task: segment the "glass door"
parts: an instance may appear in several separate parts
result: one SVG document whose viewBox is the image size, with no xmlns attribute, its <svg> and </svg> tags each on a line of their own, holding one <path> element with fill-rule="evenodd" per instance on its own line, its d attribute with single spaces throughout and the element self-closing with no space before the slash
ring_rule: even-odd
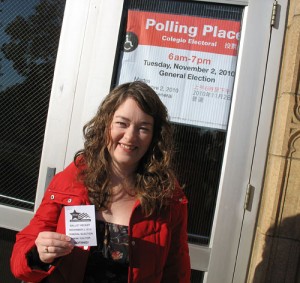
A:
<svg viewBox="0 0 300 283">
<path fill-rule="evenodd" d="M 176 171 L 179 181 L 184 187 L 189 200 L 189 219 L 188 228 L 190 252 L 192 263 L 192 282 L 231 282 L 234 271 L 237 250 L 244 211 L 244 202 L 250 171 L 256 131 L 258 124 L 260 103 L 263 85 L 263 72 L 267 60 L 268 44 L 270 36 L 270 20 L 272 9 L 272 0 L 259 5 L 257 1 L 221 1 L 227 4 L 197 1 L 157 1 L 127 0 L 124 5 L 123 22 L 120 40 L 120 51 L 114 79 L 115 84 L 136 80 L 143 80 L 155 89 L 167 107 L 174 127 L 176 150 L 175 163 Z M 253 18 L 259 6 L 259 17 Z M 262 9 L 269 17 L 262 15 Z"/>
<path fill-rule="evenodd" d="M 0 118 L 0 128 L 1 134 L 0 143 L 0 213 L 3 217 L 0 226 L 8 228 L 17 228 L 19 223 L 26 222 L 34 209 L 41 157 L 50 96 L 59 41 L 65 6 L 65 1 L 49 1 L 31 0 L 23 2 L 12 0 L 0 1 L 0 103 L 1 107 Z M 18 215 L 17 210 L 24 211 Z"/>
<path fill-rule="evenodd" d="M 45 188 L 55 173 L 61 171 L 65 165 L 70 126 L 76 87 L 78 80 L 86 24 L 89 13 L 90 1 L 48 1 L 34 0 L 21 4 L 20 1 L 8 0 L 0 2 L 1 23 L 0 38 L 1 42 L 0 65 L 1 70 L 0 95 L 2 109 L 1 113 L 0 164 L 0 207 L 1 221 L 0 226 L 7 229 L 19 230 L 26 226 L 40 202 L 44 194 Z"/>
</svg>

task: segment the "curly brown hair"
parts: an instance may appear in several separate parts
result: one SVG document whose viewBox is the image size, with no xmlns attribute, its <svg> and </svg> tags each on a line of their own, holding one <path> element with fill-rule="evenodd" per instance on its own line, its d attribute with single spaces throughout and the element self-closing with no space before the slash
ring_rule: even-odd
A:
<svg viewBox="0 0 300 283">
<path fill-rule="evenodd" d="M 142 111 L 153 117 L 154 121 L 153 137 L 148 150 L 140 161 L 136 172 L 134 192 L 141 203 L 142 208 L 146 215 L 152 214 L 156 209 L 160 209 L 172 195 L 175 185 L 175 179 L 171 164 L 173 151 L 172 134 L 172 128 L 168 118 L 168 113 L 166 108 L 154 90 L 146 84 L 140 81 L 130 82 L 118 86 L 107 95 L 99 107 L 95 116 L 84 126 L 83 131 L 85 141 L 83 149 L 76 153 L 74 160 L 77 166 L 84 164 L 84 168 L 80 175 L 83 179 L 84 183 L 88 190 L 89 197 L 92 203 L 95 204 L 97 210 L 103 208 L 107 208 L 110 202 L 110 185 L 109 174 L 110 170 L 108 146 L 110 139 L 110 126 L 115 112 L 118 108 L 127 98 L 131 98 L 135 100 Z M 80 156 L 84 158 L 77 158 Z"/>
</svg>

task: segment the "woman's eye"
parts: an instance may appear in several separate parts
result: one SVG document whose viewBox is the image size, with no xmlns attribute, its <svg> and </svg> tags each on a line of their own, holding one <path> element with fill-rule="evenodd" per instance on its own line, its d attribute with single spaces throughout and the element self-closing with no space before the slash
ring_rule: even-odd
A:
<svg viewBox="0 0 300 283">
<path fill-rule="evenodd" d="M 149 128 L 143 127 L 141 127 L 140 130 L 144 132 L 148 132 L 149 130 Z"/>
<path fill-rule="evenodd" d="M 126 123 L 118 121 L 117 120 L 116 124 L 121 127 L 126 127 Z"/>
</svg>

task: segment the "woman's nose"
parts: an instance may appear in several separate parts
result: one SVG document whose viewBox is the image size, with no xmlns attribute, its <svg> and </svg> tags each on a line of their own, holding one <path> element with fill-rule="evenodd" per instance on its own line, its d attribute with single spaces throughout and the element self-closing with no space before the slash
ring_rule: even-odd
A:
<svg viewBox="0 0 300 283">
<path fill-rule="evenodd" d="M 128 141 L 134 141 L 136 137 L 136 135 L 134 127 L 127 127 L 125 132 L 124 135 L 124 136 L 126 140 L 126 141 L 130 142 Z"/>
</svg>

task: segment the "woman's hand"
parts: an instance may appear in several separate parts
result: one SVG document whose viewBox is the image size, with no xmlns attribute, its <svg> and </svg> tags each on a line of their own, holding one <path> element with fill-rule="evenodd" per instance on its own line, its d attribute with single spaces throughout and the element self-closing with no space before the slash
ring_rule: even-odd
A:
<svg viewBox="0 0 300 283">
<path fill-rule="evenodd" d="M 52 263 L 56 257 L 57 258 L 66 255 L 70 253 L 74 247 L 74 245 L 72 242 L 70 237 L 63 234 L 58 233 L 54 232 L 40 232 L 35 242 L 39 256 L 41 261 L 45 263 Z"/>
</svg>

